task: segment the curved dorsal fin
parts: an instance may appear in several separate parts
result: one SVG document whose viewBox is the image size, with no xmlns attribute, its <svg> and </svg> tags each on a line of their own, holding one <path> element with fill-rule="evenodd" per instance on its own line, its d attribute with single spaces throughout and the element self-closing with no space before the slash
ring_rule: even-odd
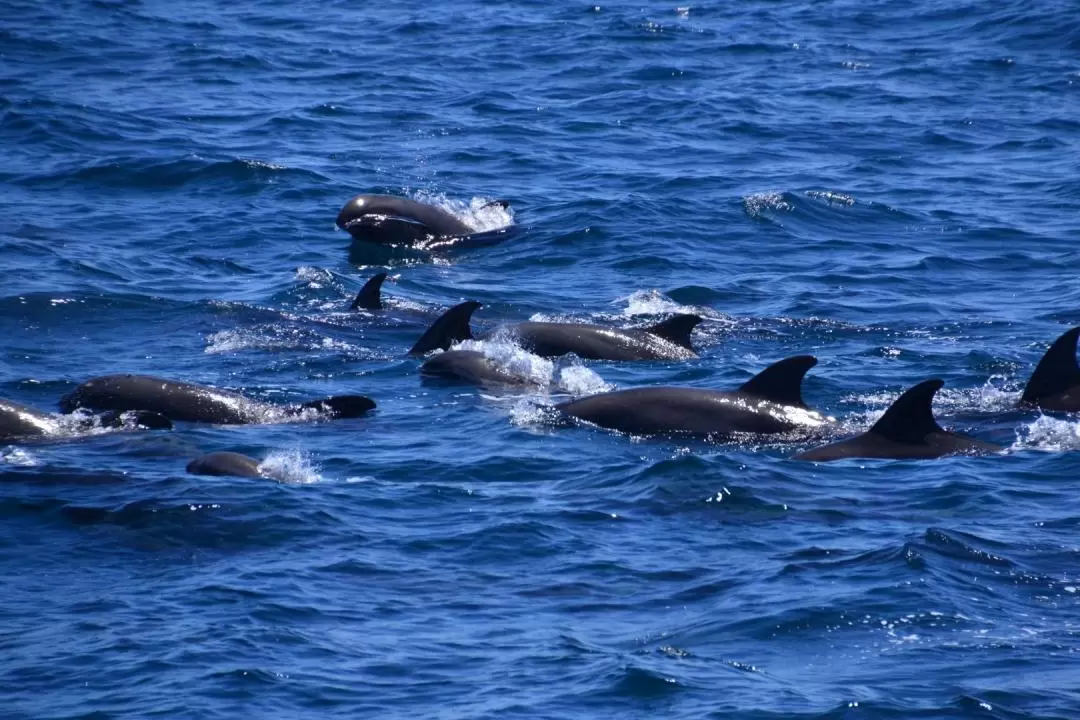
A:
<svg viewBox="0 0 1080 720">
<path fill-rule="evenodd" d="M 942 379 L 928 379 L 905 391 L 886 411 L 884 415 L 868 431 L 897 442 L 906 443 L 921 443 L 928 434 L 936 432 L 944 432 L 934 418 L 931 405 L 934 395 L 945 384 Z"/>
<path fill-rule="evenodd" d="M 408 354 L 422 354 L 435 349 L 447 350 L 453 343 L 473 338 L 469 324 L 472 315 L 482 304 L 475 301 L 466 301 L 451 308 L 438 318 L 410 350 Z"/>
<path fill-rule="evenodd" d="M 682 347 L 693 350 L 691 343 L 691 331 L 703 320 L 700 316 L 693 314 L 679 314 L 647 328 L 646 331 Z"/>
<path fill-rule="evenodd" d="M 363 309 L 378 310 L 383 308 L 383 304 L 381 298 L 381 286 L 387 277 L 387 273 L 383 272 L 377 274 L 367 281 L 356 296 L 350 307 L 351 310 Z"/>
<path fill-rule="evenodd" d="M 1080 366 L 1078 366 L 1076 357 L 1078 336 L 1080 338 L 1080 327 L 1074 327 L 1063 334 L 1052 344 L 1041 359 L 1025 388 L 1021 399 L 1022 403 L 1037 405 L 1044 398 L 1064 391 L 1080 381 Z"/>
<path fill-rule="evenodd" d="M 772 364 L 746 382 L 739 388 L 739 392 L 753 395 L 776 403 L 806 408 L 801 395 L 801 384 L 805 375 L 818 362 L 814 356 L 801 355 L 787 358 Z"/>
</svg>

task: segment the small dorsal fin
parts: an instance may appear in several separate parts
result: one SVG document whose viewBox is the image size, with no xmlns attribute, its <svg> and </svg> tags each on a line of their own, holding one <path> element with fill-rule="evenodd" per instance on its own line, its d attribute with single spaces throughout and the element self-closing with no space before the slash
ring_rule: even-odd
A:
<svg viewBox="0 0 1080 720">
<path fill-rule="evenodd" d="M 936 432 L 944 432 L 934 418 L 931 405 L 934 395 L 945 384 L 942 379 L 928 379 L 905 391 L 887 410 L 869 431 L 897 442 L 906 443 L 921 443 L 928 434 Z"/>
<path fill-rule="evenodd" d="M 1078 337 L 1080 337 L 1080 327 L 1074 327 L 1063 334 L 1052 344 L 1041 359 L 1025 388 L 1021 399 L 1022 403 L 1038 405 L 1041 400 L 1049 396 L 1063 392 L 1080 381 L 1080 369 L 1076 358 Z"/>
<path fill-rule="evenodd" d="M 387 273 L 383 272 L 377 274 L 367 281 L 356 296 L 350 307 L 353 310 L 361 309 L 378 310 L 383 309 L 383 304 L 381 298 L 381 286 L 387 277 Z"/>
<path fill-rule="evenodd" d="M 693 330 L 702 320 L 700 316 L 693 314 L 679 314 L 647 328 L 648 332 L 687 349 L 693 350 L 691 343 L 691 334 Z"/>
<path fill-rule="evenodd" d="M 472 315 L 482 304 L 475 301 L 466 301 L 451 308 L 438 318 L 410 350 L 408 354 L 422 354 L 435 349 L 447 350 L 453 344 L 473 337 L 469 323 Z"/>
<path fill-rule="evenodd" d="M 781 404 L 806 408 L 801 395 L 801 385 L 804 377 L 808 370 L 817 364 L 817 358 L 809 355 L 801 355 L 787 358 L 774 363 L 750 379 L 739 388 L 739 392 L 752 395 Z"/>
</svg>

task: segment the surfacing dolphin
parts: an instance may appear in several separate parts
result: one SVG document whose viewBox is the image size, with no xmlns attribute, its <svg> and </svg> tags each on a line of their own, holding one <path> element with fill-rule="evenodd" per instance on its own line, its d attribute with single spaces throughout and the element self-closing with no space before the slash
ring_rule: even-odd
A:
<svg viewBox="0 0 1080 720">
<path fill-rule="evenodd" d="M 96 417 L 80 418 L 74 427 L 69 423 L 61 422 L 60 418 L 50 413 L 0 397 L 0 441 L 7 442 L 15 440 L 75 437 L 81 432 L 93 429 L 96 421 L 99 427 L 120 428 L 127 427 L 149 429 L 169 429 L 173 425 L 167 418 L 151 412 L 109 412 Z"/>
<path fill-rule="evenodd" d="M 253 424 L 301 419 L 305 411 L 314 411 L 330 418 L 354 418 L 364 415 L 376 406 L 370 398 L 358 395 L 335 396 L 294 405 L 281 406 L 252 399 L 236 393 L 206 386 L 145 375 L 118 374 L 94 378 L 80 385 L 61 399 L 61 410 L 71 412 L 78 408 L 119 411 L 140 410 L 156 413 L 176 421 L 201 422 L 220 424 Z"/>
<path fill-rule="evenodd" d="M 419 372 L 426 377 L 465 382 L 487 387 L 498 387 L 502 386 L 521 387 L 538 385 L 532 379 L 513 373 L 479 351 L 471 350 L 449 350 L 432 356 L 423 363 Z"/>
<path fill-rule="evenodd" d="M 809 407 L 802 400 L 801 385 L 806 372 L 818 362 L 813 356 L 803 355 L 786 358 L 769 366 L 734 391 L 723 391 L 684 387 L 646 387 L 603 393 L 560 404 L 555 407 L 564 414 L 606 428 L 636 435 L 688 435 L 707 436 L 716 440 L 730 439 L 737 434 L 771 434 L 816 430 L 834 421 Z"/>
<path fill-rule="evenodd" d="M 359 194 L 351 199 L 343 206 L 336 219 L 337 226 L 347 231 L 355 240 L 380 244 L 432 249 L 451 244 L 451 240 L 486 234 L 476 230 L 451 213 L 434 206 L 404 197 L 374 194 Z M 488 205 L 508 206 L 505 201 L 491 201 Z"/>
<path fill-rule="evenodd" d="M 934 418 L 931 405 L 934 396 L 944 383 L 941 379 L 929 379 L 911 388 L 901 395 L 868 431 L 857 436 L 808 451 L 796 456 L 795 460 L 828 461 L 846 458 L 925 459 L 957 454 L 982 454 L 1001 451 L 1001 446 L 989 444 L 961 434 L 949 432 L 940 427 Z"/>
<path fill-rule="evenodd" d="M 527 322 L 504 326 L 505 330 L 526 350 L 542 357 L 551 358 L 573 353 L 584 359 L 603 360 L 680 360 L 698 357 L 691 344 L 691 332 L 702 320 L 700 316 L 691 314 L 680 314 L 649 327 L 621 329 L 592 324 L 537 322 Z M 482 305 L 474 301 L 467 301 L 451 308 L 439 318 L 410 350 L 410 354 L 421 354 L 436 349 L 446 350 L 456 343 L 473 338 L 470 322 L 472 314 Z M 491 339 L 499 330 L 484 335 L 482 339 Z"/>
<path fill-rule="evenodd" d="M 188 473 L 198 475 L 248 477 L 252 478 L 267 477 L 260 470 L 260 461 L 240 453 L 225 451 L 219 451 L 206 454 L 191 460 L 185 468 Z"/>
<path fill-rule="evenodd" d="M 1076 358 L 1078 337 L 1080 337 L 1080 327 L 1074 327 L 1059 336 L 1042 357 L 1025 388 L 1020 401 L 1021 406 L 1035 407 L 1050 411 L 1073 412 L 1080 411 L 1080 369 Z"/>
</svg>

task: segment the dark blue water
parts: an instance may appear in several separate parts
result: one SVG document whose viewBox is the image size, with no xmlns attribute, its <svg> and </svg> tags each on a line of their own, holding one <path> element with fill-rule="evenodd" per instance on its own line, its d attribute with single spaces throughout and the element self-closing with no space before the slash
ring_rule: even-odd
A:
<svg viewBox="0 0 1080 720">
<path fill-rule="evenodd" d="M 1047 344 L 1080 319 L 1080 21 L 1071 3 L 846 2 L 649 3 L 447 2 L 5 2 L 0 13 L 0 396 L 50 410 L 75 384 L 101 373 L 142 372 L 227 387 L 282 403 L 347 392 L 372 395 L 379 409 L 365 420 L 236 427 L 180 425 L 172 432 L 104 432 L 0 448 L 0 714 L 5 718 L 659 718 L 1074 718 L 1080 716 L 1080 512 L 1077 505 L 1080 423 L 1011 409 Z M 934 406 L 943 424 L 1010 447 L 1003 457 L 803 465 L 788 458 L 805 446 L 675 443 L 552 424 L 543 406 L 576 394 L 663 382 L 730 389 L 777 358 L 815 353 L 804 394 L 852 431 L 865 428 L 902 389 L 930 376 L 947 380 Z M 439 311 L 466 298 L 482 301 L 478 327 L 533 317 L 643 325 L 678 309 L 702 313 L 698 361 L 632 364 L 542 360 L 493 344 L 487 351 L 542 382 L 541 392 L 497 392 L 423 381 L 405 352 Z M 480 229 L 512 228 L 505 242 L 431 257 L 354 249 L 333 223 L 339 207 L 356 192 L 392 192 L 439 203 Z M 183 467 L 195 454 L 228 448 L 268 460 L 282 482 L 188 476 Z M 389 268 L 387 313 L 348 311 L 361 282 Z M 512 200 L 511 214 L 477 209 L 493 197 Z"/>
</svg>

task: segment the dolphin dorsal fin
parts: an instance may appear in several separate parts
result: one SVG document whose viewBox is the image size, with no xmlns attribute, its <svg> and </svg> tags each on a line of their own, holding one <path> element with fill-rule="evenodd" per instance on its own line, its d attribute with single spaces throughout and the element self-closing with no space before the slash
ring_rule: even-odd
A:
<svg viewBox="0 0 1080 720">
<path fill-rule="evenodd" d="M 804 377 L 808 370 L 818 363 L 814 356 L 801 355 L 787 358 L 774 363 L 750 379 L 739 388 L 739 392 L 756 396 L 780 404 L 806 408 L 801 395 L 801 385 Z"/>
<path fill-rule="evenodd" d="M 1044 398 L 1064 391 L 1080 381 L 1080 369 L 1076 358 L 1078 337 L 1080 337 L 1080 327 L 1074 327 L 1063 334 L 1051 345 L 1039 362 L 1024 390 L 1021 402 L 1036 405 Z"/>
<path fill-rule="evenodd" d="M 475 301 L 466 301 L 451 308 L 438 318 L 410 350 L 408 354 L 422 354 L 437 349 L 447 350 L 453 344 L 473 337 L 469 323 L 472 315 L 482 304 Z"/>
<path fill-rule="evenodd" d="M 905 391 L 886 411 L 884 415 L 871 427 L 870 432 L 880 435 L 897 442 L 906 443 L 921 443 L 929 433 L 944 432 L 934 418 L 931 405 L 934 395 L 945 383 L 940 379 L 928 379 Z"/>
<path fill-rule="evenodd" d="M 361 309 L 378 310 L 382 309 L 383 305 L 381 297 L 381 286 L 387 277 L 387 273 L 383 272 L 377 274 L 367 281 L 356 296 L 350 307 L 353 310 Z"/>
<path fill-rule="evenodd" d="M 691 339 L 692 330 L 703 320 L 700 316 L 693 314 L 679 314 L 645 329 L 651 333 L 679 346 L 692 350 Z"/>
</svg>

